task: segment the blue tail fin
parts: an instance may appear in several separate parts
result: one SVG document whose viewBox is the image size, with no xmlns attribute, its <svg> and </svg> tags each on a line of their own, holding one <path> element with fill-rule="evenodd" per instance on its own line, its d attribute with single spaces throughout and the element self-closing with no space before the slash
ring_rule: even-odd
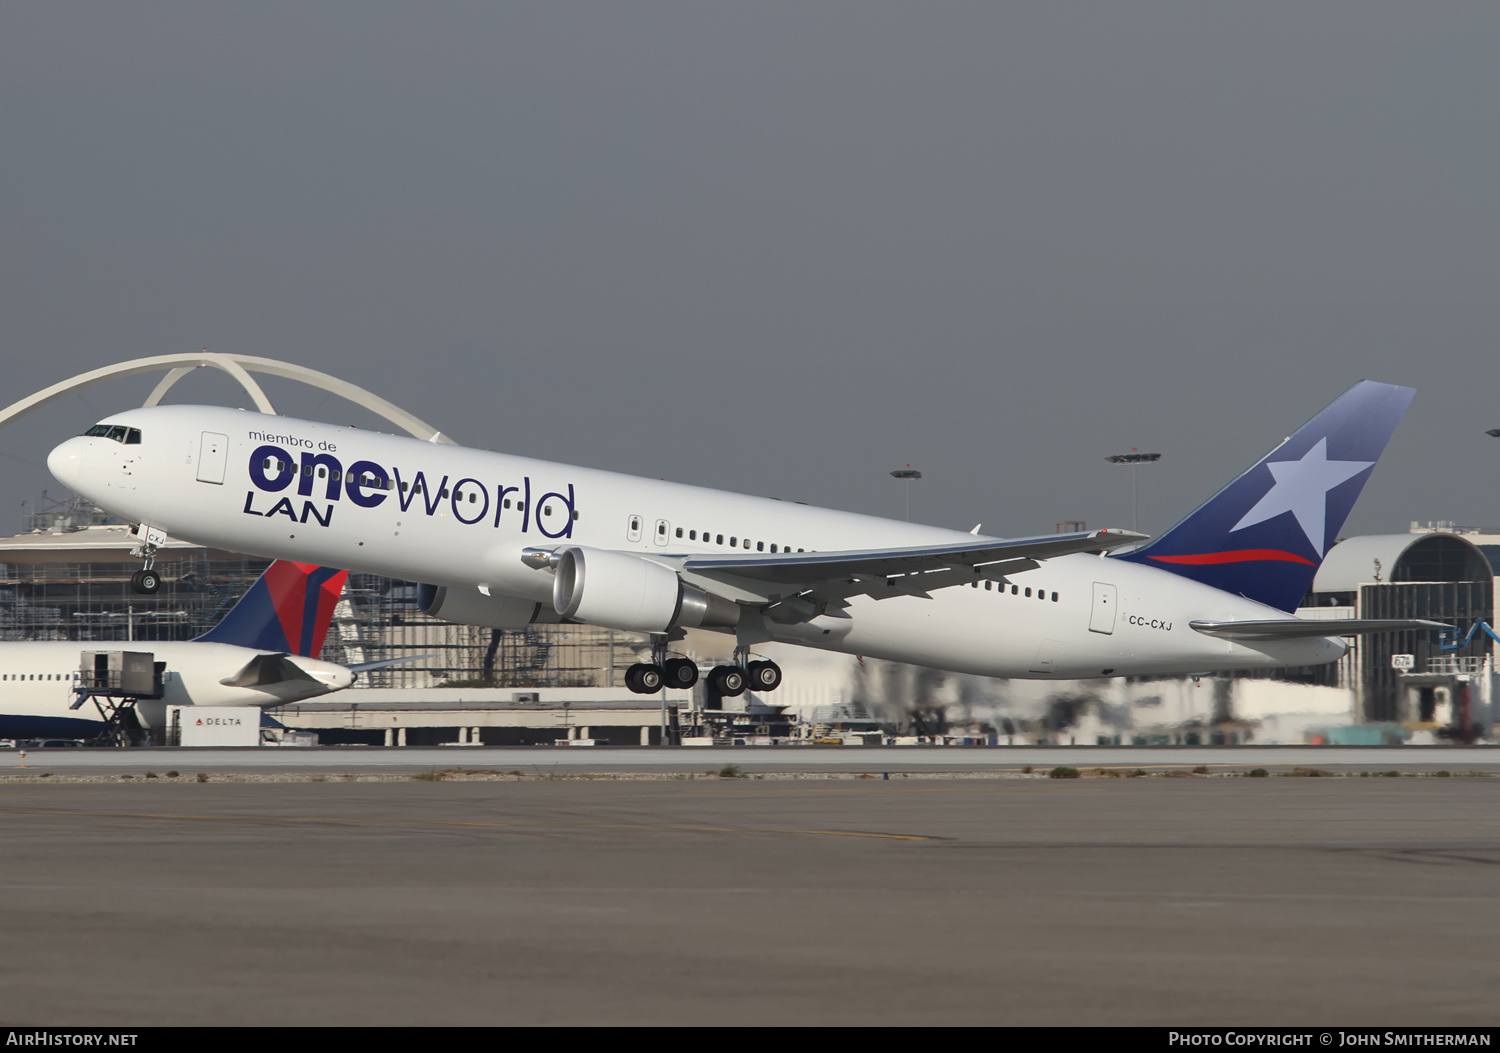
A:
<svg viewBox="0 0 1500 1053">
<path fill-rule="evenodd" d="M 1334 541 L 1415 392 L 1410 388 L 1362 380 L 1312 419 L 1267 456 L 1158 538 L 1119 558 L 1162 569 L 1290 612 L 1305 597 L 1325 553 Z"/>
<path fill-rule="evenodd" d="M 316 658 L 320 652 L 337 603 L 348 575 L 348 571 L 278 560 L 272 563 L 215 627 L 197 639 L 204 642 L 224 643 Z"/>
</svg>

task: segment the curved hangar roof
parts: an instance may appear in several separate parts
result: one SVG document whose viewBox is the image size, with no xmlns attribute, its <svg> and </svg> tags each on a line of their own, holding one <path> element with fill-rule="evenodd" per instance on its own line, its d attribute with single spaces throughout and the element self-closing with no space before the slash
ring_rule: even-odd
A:
<svg viewBox="0 0 1500 1053">
<path fill-rule="evenodd" d="M 1350 592 L 1365 584 L 1376 582 L 1448 582 L 1489 581 L 1493 574 L 1489 561 L 1476 545 L 1459 535 L 1435 533 L 1356 536 L 1339 542 L 1326 555 L 1316 575 L 1312 588 L 1313 593 Z"/>
</svg>

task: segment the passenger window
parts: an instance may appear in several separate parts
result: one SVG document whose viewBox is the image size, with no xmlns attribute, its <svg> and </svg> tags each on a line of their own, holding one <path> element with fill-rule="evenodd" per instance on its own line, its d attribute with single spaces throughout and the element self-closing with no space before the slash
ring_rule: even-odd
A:
<svg viewBox="0 0 1500 1053">
<path fill-rule="evenodd" d="M 1025 597 L 1029 598 L 1032 594 L 1032 589 L 1029 587 L 1027 587 L 1024 592 Z"/>
<path fill-rule="evenodd" d="M 1019 591 L 1019 587 L 1015 585 L 1011 585 L 1010 591 L 1012 595 L 1017 595 Z"/>
<path fill-rule="evenodd" d="M 724 542 L 724 535 L 717 535 L 716 542 L 717 544 L 722 545 Z"/>
<path fill-rule="evenodd" d="M 757 551 L 765 551 L 765 546 L 764 542 L 757 542 L 756 547 Z"/>
<path fill-rule="evenodd" d="M 985 591 L 991 591 L 993 587 L 993 583 L 989 580 L 986 580 L 984 585 Z"/>
<path fill-rule="evenodd" d="M 684 535 L 683 528 L 675 528 L 675 537 L 681 539 Z"/>
<path fill-rule="evenodd" d="M 730 544 L 730 547 L 738 547 L 737 538 L 733 536 L 731 536 L 729 544 Z"/>
<path fill-rule="evenodd" d="M 751 546 L 751 542 L 750 539 L 745 539 L 743 543 L 743 547 L 747 550 L 749 550 Z"/>
<path fill-rule="evenodd" d="M 1052 602 L 1058 602 L 1058 593 L 1054 591 L 1051 595 Z"/>
<path fill-rule="evenodd" d="M 778 550 L 776 543 L 772 543 L 770 549 L 771 553 L 776 553 Z"/>
<path fill-rule="evenodd" d="M 506 498 L 503 503 L 503 507 L 506 509 L 511 509 L 511 499 Z"/>
<path fill-rule="evenodd" d="M 697 540 L 697 530 L 689 530 L 689 540 Z"/>
</svg>

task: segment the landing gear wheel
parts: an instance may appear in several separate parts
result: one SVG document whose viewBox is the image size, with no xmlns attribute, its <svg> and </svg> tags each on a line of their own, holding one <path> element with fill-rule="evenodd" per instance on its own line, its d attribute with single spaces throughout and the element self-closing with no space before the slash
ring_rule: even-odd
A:
<svg viewBox="0 0 1500 1053">
<path fill-rule="evenodd" d="M 154 594 L 160 589 L 160 577 L 154 570 L 142 570 L 134 573 L 131 577 L 131 587 L 136 593 L 148 595 Z"/>
<path fill-rule="evenodd" d="M 760 692 L 768 692 L 776 690 L 782 684 L 782 673 L 778 665 L 771 661 L 756 661 L 749 663 L 747 668 L 748 678 L 747 686 L 749 690 Z"/>
<path fill-rule="evenodd" d="M 653 694 L 661 690 L 663 683 L 663 670 L 658 666 L 642 663 L 637 663 L 629 667 L 625 675 L 625 683 L 628 689 L 634 693 L 643 694 Z"/>
<path fill-rule="evenodd" d="M 666 687 L 674 689 L 689 689 L 696 685 L 700 676 L 696 663 L 687 659 L 679 658 L 667 660 L 663 665 L 664 681 Z"/>
<path fill-rule="evenodd" d="M 709 675 L 709 685 L 720 697 L 736 697 L 742 694 L 746 688 L 746 676 L 744 670 L 736 666 L 718 666 Z"/>
</svg>

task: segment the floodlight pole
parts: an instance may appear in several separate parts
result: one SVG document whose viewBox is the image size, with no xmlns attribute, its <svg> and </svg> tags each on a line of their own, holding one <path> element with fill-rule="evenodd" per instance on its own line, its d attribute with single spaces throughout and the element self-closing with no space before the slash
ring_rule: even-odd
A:
<svg viewBox="0 0 1500 1053">
<path fill-rule="evenodd" d="M 910 511 L 910 485 L 913 480 L 922 478 L 922 472 L 913 469 L 909 464 L 903 469 L 890 471 L 890 476 L 906 481 L 906 521 L 910 522 L 911 518 Z"/>
<path fill-rule="evenodd" d="M 1148 463 L 1154 463 L 1160 459 L 1161 453 L 1141 453 L 1135 447 L 1127 454 L 1112 455 L 1105 457 L 1106 461 L 1115 464 L 1125 464 L 1131 466 L 1132 490 L 1132 530 L 1139 533 L 1138 522 L 1137 476 L 1139 464 Z"/>
</svg>

